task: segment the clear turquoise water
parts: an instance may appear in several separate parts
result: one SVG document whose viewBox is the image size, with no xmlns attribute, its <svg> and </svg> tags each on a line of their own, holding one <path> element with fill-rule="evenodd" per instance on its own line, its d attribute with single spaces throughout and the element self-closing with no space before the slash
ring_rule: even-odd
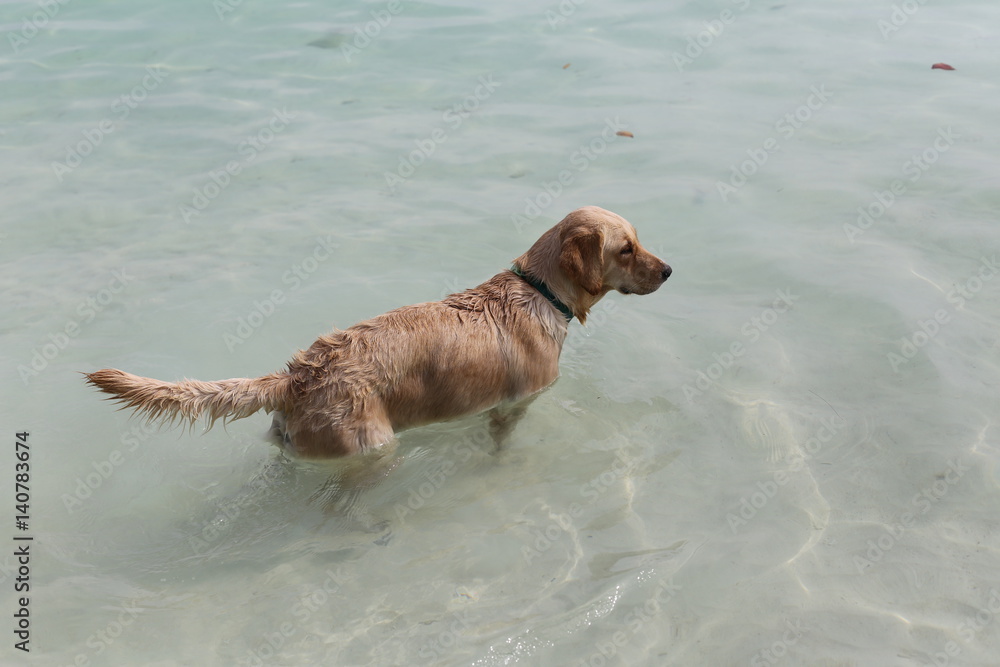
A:
<svg viewBox="0 0 1000 667">
<path fill-rule="evenodd" d="M 534 3 L 80 3 L 7 3 L 0 7 L 0 174 L 4 204 L 2 354 L 9 377 L 0 389 L 8 440 L 21 428 L 31 432 L 31 665 L 423 664 L 464 665 L 994 665 L 1000 650 L 1000 522 L 997 518 L 998 253 L 998 9 L 986 0 L 896 5 L 890 2 Z M 264 436 L 264 414 L 207 433 L 145 430 L 84 386 L 77 371 L 116 367 L 163 379 L 240 377 L 272 371 L 325 330 L 478 283 L 500 269 L 568 210 L 594 203 L 623 214 L 676 272 L 662 290 L 648 297 L 608 296 L 585 329 L 574 323 L 558 382 L 535 403 L 506 451 L 492 455 L 477 418 L 403 433 L 401 462 L 380 485 L 349 493 L 329 481 L 332 468 L 282 461 Z M 3 615 L 14 614 L 13 555 L 0 557 Z M 8 629 L 0 661 L 24 665 Z M 0 465 L 11 490 L 13 444 Z"/>
</svg>

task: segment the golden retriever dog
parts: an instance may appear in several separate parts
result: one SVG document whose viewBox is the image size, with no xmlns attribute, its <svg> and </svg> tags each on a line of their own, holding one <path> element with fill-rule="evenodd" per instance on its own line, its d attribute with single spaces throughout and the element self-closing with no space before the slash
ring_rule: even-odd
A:
<svg viewBox="0 0 1000 667">
<path fill-rule="evenodd" d="M 433 302 L 402 307 L 347 328 L 321 336 L 307 349 L 296 354 L 284 371 L 250 379 L 165 382 L 107 368 L 85 375 L 89 382 L 151 421 L 196 420 L 204 415 L 210 422 L 244 418 L 262 409 L 275 414 L 272 431 L 292 454 L 305 458 L 330 458 L 373 451 L 395 440 L 396 431 L 489 410 L 492 435 L 499 445 L 536 394 L 557 380 L 560 352 L 573 316 L 584 323 L 591 308 L 612 289 L 624 294 L 648 294 L 658 289 L 671 274 L 671 268 L 640 245 L 633 226 L 619 215 L 591 205 L 571 212 L 503 271 L 478 286 Z"/>
</svg>

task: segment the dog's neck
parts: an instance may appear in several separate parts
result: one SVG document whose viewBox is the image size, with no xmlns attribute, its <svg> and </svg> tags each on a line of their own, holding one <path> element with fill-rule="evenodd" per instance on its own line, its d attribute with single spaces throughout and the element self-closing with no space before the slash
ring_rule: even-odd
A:
<svg viewBox="0 0 1000 667">
<path fill-rule="evenodd" d="M 516 263 L 511 266 L 511 271 L 521 278 L 539 292 L 543 296 L 565 317 L 567 322 L 573 320 L 573 312 L 569 307 L 555 296 L 546 284 L 546 283 L 524 273 Z"/>
</svg>

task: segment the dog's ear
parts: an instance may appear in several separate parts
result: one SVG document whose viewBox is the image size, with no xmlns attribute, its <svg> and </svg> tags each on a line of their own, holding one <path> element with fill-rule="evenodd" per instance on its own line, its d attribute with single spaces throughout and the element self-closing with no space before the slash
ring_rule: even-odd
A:
<svg viewBox="0 0 1000 667">
<path fill-rule="evenodd" d="M 577 228 L 570 231 L 563 237 L 559 261 L 560 268 L 567 276 L 592 296 L 600 294 L 603 284 L 603 235 L 598 229 L 583 229 Z"/>
</svg>

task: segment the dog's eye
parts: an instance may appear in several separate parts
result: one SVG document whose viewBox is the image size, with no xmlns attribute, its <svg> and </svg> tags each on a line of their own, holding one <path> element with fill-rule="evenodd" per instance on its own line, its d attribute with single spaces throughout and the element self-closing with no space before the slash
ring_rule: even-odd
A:
<svg viewBox="0 0 1000 667">
<path fill-rule="evenodd" d="M 624 246 L 620 252 L 621 255 L 626 256 L 632 254 L 633 250 L 633 247 L 631 243 L 629 243 Z"/>
</svg>

